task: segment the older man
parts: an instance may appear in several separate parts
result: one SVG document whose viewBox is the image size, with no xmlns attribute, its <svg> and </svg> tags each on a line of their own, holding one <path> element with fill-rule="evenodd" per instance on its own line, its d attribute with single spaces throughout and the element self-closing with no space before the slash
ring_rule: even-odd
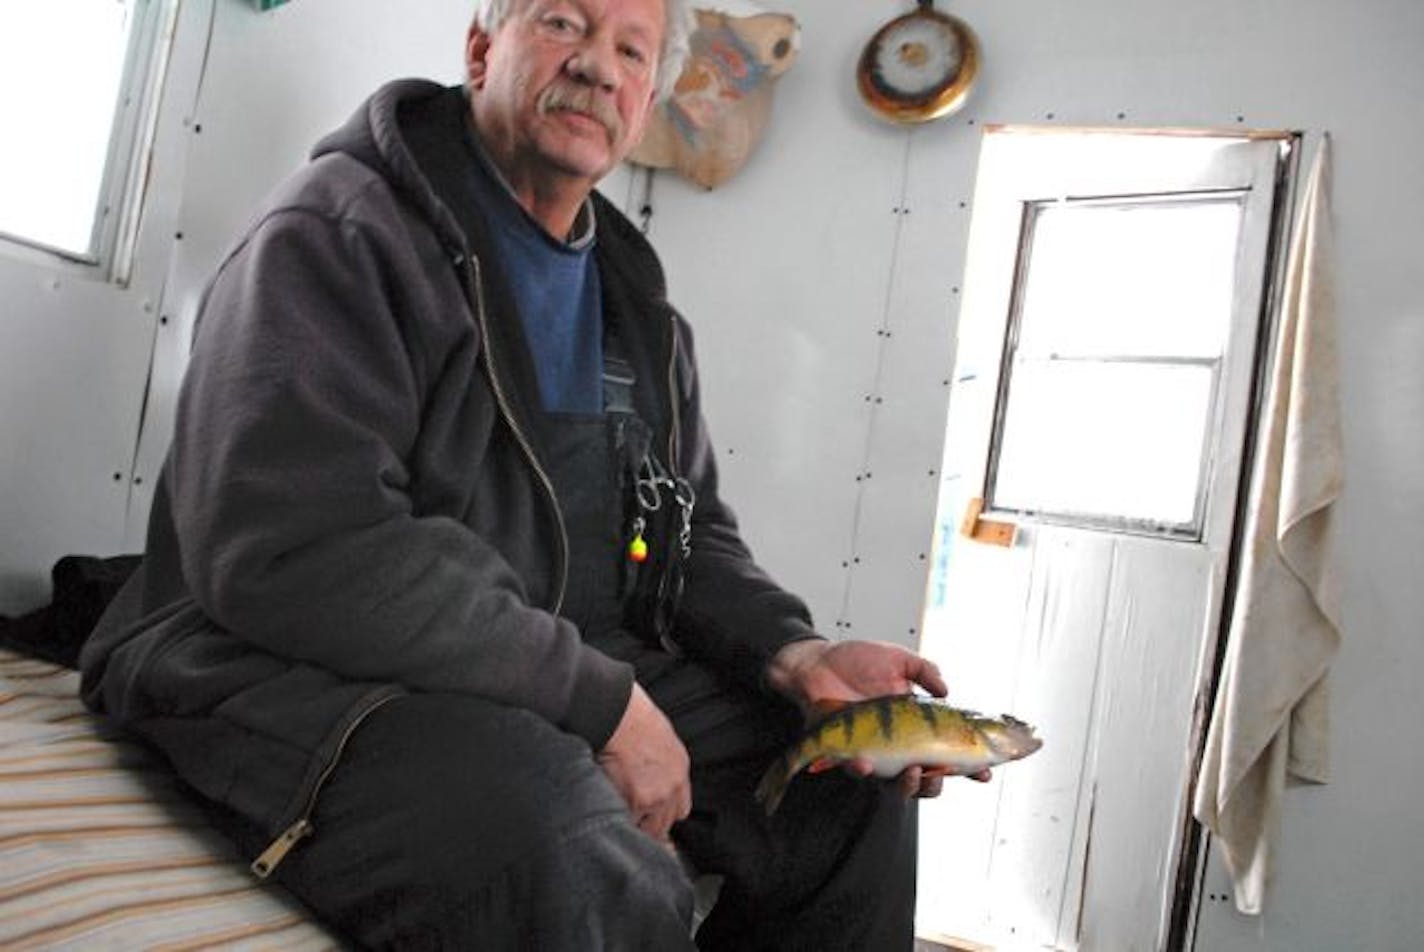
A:
<svg viewBox="0 0 1424 952">
<path fill-rule="evenodd" d="M 243 848 L 326 920 L 367 946 L 668 950 L 689 946 L 690 884 L 672 848 L 726 881 L 697 941 L 705 948 L 909 948 L 913 897 L 913 813 L 903 793 L 934 794 L 938 781 L 909 770 L 897 787 L 837 774 L 797 784 L 775 819 L 762 816 L 750 794 L 761 771 L 815 703 L 944 686 L 932 665 L 896 646 L 820 639 L 804 606 L 756 568 L 719 493 L 698 396 L 690 333 L 666 301 L 661 268 L 640 234 L 592 188 L 630 150 L 679 67 L 689 19 L 677 0 L 483 0 L 467 39 L 465 89 L 406 81 L 380 89 L 275 197 L 218 271 L 205 297 L 169 457 L 154 502 L 144 565 L 101 622 L 83 656 L 87 700 L 159 747 Z"/>
</svg>

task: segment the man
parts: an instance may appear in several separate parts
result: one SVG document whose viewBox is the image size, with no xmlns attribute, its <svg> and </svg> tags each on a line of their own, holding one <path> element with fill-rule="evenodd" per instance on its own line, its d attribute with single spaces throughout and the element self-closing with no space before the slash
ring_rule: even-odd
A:
<svg viewBox="0 0 1424 952">
<path fill-rule="evenodd" d="M 912 939 L 914 814 L 904 793 L 935 794 L 939 782 L 910 769 L 896 787 L 839 774 L 798 783 L 775 818 L 764 818 L 750 794 L 761 771 L 817 703 L 944 686 L 933 665 L 896 646 L 820 639 L 803 605 L 755 567 L 722 500 L 701 415 L 689 332 L 667 303 L 660 265 L 638 232 L 592 188 L 635 145 L 657 96 L 676 76 L 689 20 L 682 0 L 484 0 L 467 38 L 465 90 L 406 80 L 381 89 L 277 194 L 213 279 L 204 300 L 170 453 L 155 496 L 144 566 L 112 606 L 84 651 L 85 698 L 160 748 L 264 875 L 284 883 L 325 920 L 365 945 L 465 948 L 688 948 L 692 888 L 671 847 L 725 883 L 697 941 L 706 948 L 908 948 Z"/>
</svg>

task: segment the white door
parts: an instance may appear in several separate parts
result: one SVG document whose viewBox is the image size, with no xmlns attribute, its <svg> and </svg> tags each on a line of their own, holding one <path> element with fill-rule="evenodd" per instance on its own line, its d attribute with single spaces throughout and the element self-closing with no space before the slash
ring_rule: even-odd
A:
<svg viewBox="0 0 1424 952">
<path fill-rule="evenodd" d="M 1291 136 L 1002 128 L 986 130 L 981 153 L 950 409 L 937 544 L 921 648 L 944 668 L 954 702 L 991 713 L 1010 712 L 1036 725 L 1046 744 L 1029 760 L 1001 767 L 989 785 L 958 781 L 922 812 L 920 930 L 1012 947 L 1155 951 L 1166 941 L 1204 681 L 1215 646 L 1252 405 L 1258 340 L 1269 298 L 1281 197 L 1293 143 Z"/>
</svg>

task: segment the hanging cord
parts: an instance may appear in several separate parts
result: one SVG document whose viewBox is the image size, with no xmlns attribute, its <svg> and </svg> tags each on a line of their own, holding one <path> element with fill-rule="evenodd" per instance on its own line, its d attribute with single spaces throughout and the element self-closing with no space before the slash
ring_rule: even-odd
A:
<svg viewBox="0 0 1424 952">
<path fill-rule="evenodd" d="M 643 168 L 644 178 L 644 183 L 642 200 L 639 206 L 638 213 L 640 220 L 640 232 L 645 235 L 649 232 L 654 212 L 652 201 L 654 179 L 656 170 L 651 166 Z"/>
</svg>

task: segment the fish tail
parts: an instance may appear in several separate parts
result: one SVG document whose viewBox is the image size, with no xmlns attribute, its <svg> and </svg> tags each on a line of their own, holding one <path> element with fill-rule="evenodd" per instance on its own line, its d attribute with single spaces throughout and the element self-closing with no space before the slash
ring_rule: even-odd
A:
<svg viewBox="0 0 1424 952">
<path fill-rule="evenodd" d="M 775 760 L 768 768 L 762 777 L 755 791 L 755 796 L 769 817 L 777 810 L 797 769 L 797 760 L 793 751 Z"/>
</svg>

